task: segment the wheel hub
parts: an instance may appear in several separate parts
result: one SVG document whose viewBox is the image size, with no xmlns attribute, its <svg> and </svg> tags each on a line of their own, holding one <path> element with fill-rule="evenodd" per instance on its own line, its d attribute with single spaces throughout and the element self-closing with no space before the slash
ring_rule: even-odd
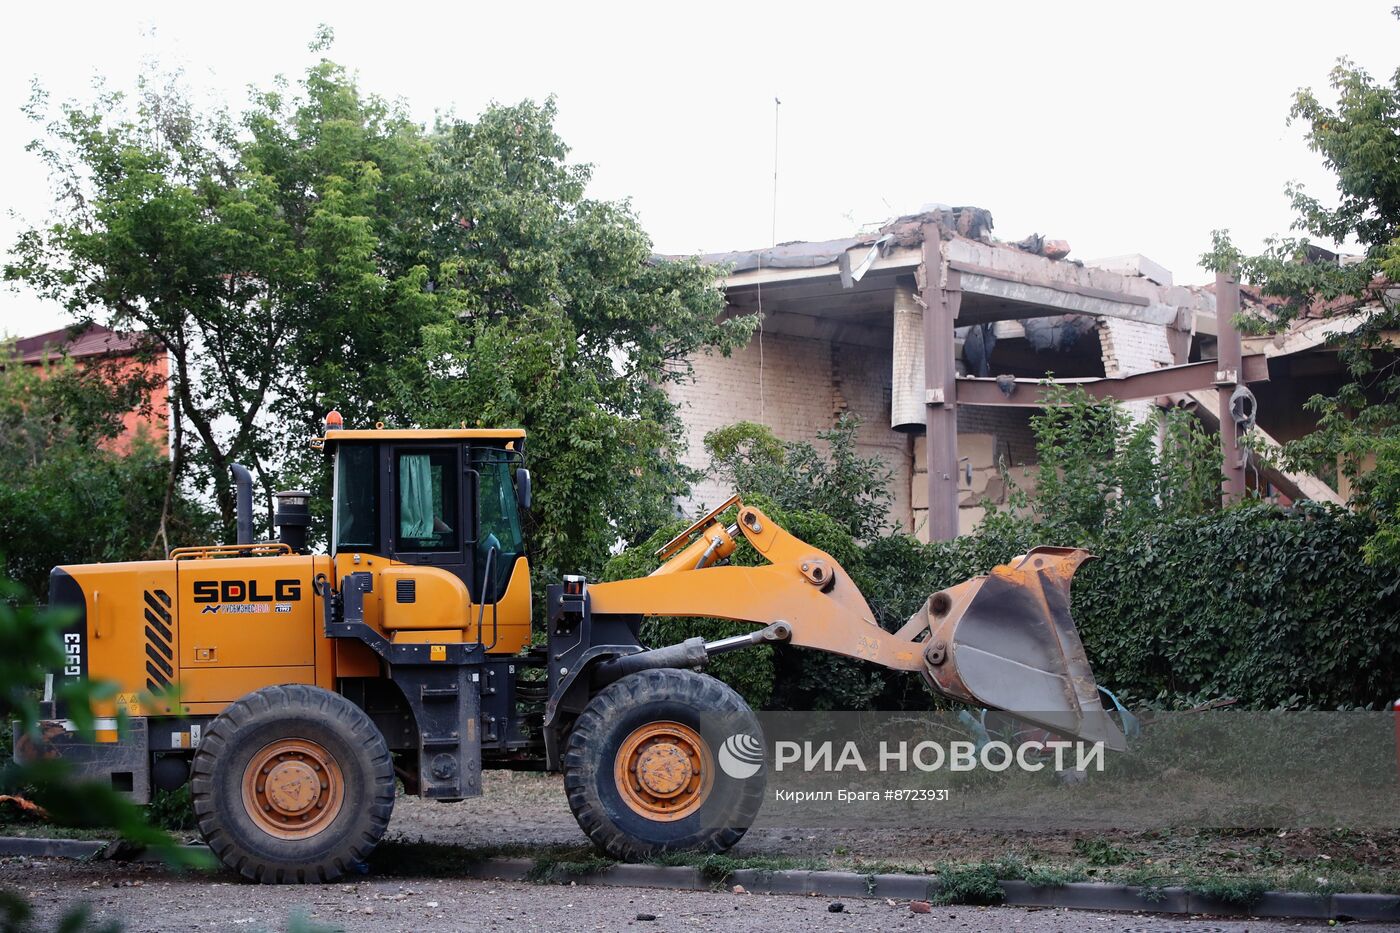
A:
<svg viewBox="0 0 1400 933">
<path fill-rule="evenodd" d="M 639 781 L 645 790 L 659 797 L 673 797 L 684 789 L 693 775 L 693 770 L 686 751 L 674 744 L 662 742 L 649 747 L 640 754 L 637 767 Z"/>
<path fill-rule="evenodd" d="M 712 759 L 707 744 L 693 728 L 676 722 L 663 721 L 644 724 L 633 731 L 622 743 L 616 756 L 614 774 L 617 786 L 624 803 L 636 813 L 649 819 L 661 821 L 679 820 L 695 812 L 707 799 L 713 780 Z"/>
<path fill-rule="evenodd" d="M 271 835 L 287 839 L 307 838 L 320 832 L 333 822 L 343 805 L 345 788 L 342 772 L 334 757 L 322 746 L 310 740 L 295 738 L 275 740 L 254 754 L 245 769 L 242 784 L 242 794 L 245 808 L 255 824 Z"/>
<path fill-rule="evenodd" d="M 297 815 L 307 810 L 320 799 L 322 789 L 319 778 L 312 766 L 300 760 L 283 761 L 274 765 L 266 777 L 264 788 L 266 796 L 276 812 L 286 815 Z"/>
</svg>

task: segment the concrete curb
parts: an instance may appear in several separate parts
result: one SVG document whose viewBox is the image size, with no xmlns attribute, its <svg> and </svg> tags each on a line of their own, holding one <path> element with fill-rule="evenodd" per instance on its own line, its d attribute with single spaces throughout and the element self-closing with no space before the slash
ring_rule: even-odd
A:
<svg viewBox="0 0 1400 933">
<path fill-rule="evenodd" d="M 1223 915 L 1229 916 L 1400 922 L 1400 895 L 1368 894 L 1316 894 L 1269 891 L 1248 908 L 1198 894 L 1181 887 L 1149 888 L 1078 881 L 1055 887 L 1037 887 L 1023 881 L 1000 881 L 1007 906 L 1048 907 L 1103 911 Z M 898 901 L 926 900 L 936 895 L 940 886 L 936 876 L 904 874 L 863 874 L 835 871 L 739 869 L 725 879 L 724 886 L 741 885 L 752 894 L 811 895 L 838 898 L 886 898 Z M 567 880 L 582 884 L 660 888 L 676 890 L 708 890 L 717 886 L 696 868 L 622 864 L 598 871 L 568 876 Z M 534 864 L 528 859 L 486 859 L 467 870 L 471 877 L 524 881 Z"/>
<path fill-rule="evenodd" d="M 1023 881 L 1000 881 L 1007 906 L 1063 908 L 1085 910 L 1313 919 L 1317 920 L 1400 921 L 1400 895 L 1370 894 L 1314 894 L 1272 891 L 1264 893 L 1256 903 L 1245 907 L 1205 897 L 1181 887 L 1147 889 L 1136 886 L 1078 882 L 1055 887 L 1038 887 Z M 886 898 L 898 901 L 926 900 L 936 895 L 940 886 L 936 876 L 904 874 L 859 874 L 855 872 L 739 869 L 725 879 L 725 886 L 741 885 L 752 894 L 811 895 L 836 898 Z M 717 885 L 696 867 L 619 864 L 600 870 L 559 878 L 581 884 L 699 891 L 713 889 Z M 0 836 L 0 856 L 90 859 L 108 845 L 101 841 Z M 491 858 L 472 864 L 464 873 L 468 878 L 527 881 L 536 865 L 532 859 Z M 143 854 L 139 861 L 156 861 L 155 856 Z M 187 846 L 192 850 L 208 850 L 203 846 Z"/>
</svg>

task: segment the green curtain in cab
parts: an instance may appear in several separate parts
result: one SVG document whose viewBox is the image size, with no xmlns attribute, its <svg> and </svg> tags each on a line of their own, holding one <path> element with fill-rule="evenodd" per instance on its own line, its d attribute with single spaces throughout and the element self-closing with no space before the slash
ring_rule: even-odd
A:
<svg viewBox="0 0 1400 933">
<path fill-rule="evenodd" d="M 414 539 L 431 538 L 434 534 L 434 498 L 430 457 L 426 455 L 403 455 L 399 462 L 400 506 L 400 537 Z"/>
</svg>

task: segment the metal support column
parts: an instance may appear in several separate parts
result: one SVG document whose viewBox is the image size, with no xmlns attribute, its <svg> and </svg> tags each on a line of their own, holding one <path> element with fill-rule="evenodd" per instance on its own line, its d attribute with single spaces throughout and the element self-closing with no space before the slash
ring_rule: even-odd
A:
<svg viewBox="0 0 1400 933">
<path fill-rule="evenodd" d="M 1220 434 L 1224 480 L 1222 485 L 1223 501 L 1227 504 L 1242 499 L 1246 490 L 1243 451 L 1239 443 L 1239 432 L 1231 414 L 1231 396 L 1237 385 L 1243 383 L 1241 343 L 1235 320 L 1240 308 L 1240 292 L 1238 278 L 1234 270 L 1216 273 L 1217 363 L 1216 385 L 1218 397 Z"/>
<path fill-rule="evenodd" d="M 927 452 L 928 520 L 929 540 L 953 540 L 959 533 L 958 504 L 959 500 L 955 354 L 954 329 L 961 298 L 957 272 L 945 268 L 942 252 L 941 228 L 936 224 L 926 224 L 923 228 L 921 299 L 924 306 L 925 419 Z"/>
</svg>

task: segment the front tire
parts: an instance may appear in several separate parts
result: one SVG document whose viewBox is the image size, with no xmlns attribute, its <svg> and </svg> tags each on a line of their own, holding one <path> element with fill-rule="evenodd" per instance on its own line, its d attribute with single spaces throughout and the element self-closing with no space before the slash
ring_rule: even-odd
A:
<svg viewBox="0 0 1400 933">
<path fill-rule="evenodd" d="M 714 742 L 744 735 L 749 749 L 761 749 L 762 733 L 755 715 L 734 690 L 714 678 L 688 670 L 656 669 L 630 674 L 598 692 L 578 718 L 566 744 L 563 760 L 565 791 L 577 822 L 594 843 L 613 858 L 635 862 L 673 851 L 723 852 L 738 842 L 752 822 L 762 802 L 766 776 L 759 757 L 752 774 L 735 777 L 719 766 Z"/>
<path fill-rule="evenodd" d="M 391 757 L 383 736 L 364 712 L 339 694 L 306 685 L 285 685 L 259 689 L 228 706 L 206 729 L 192 763 L 191 794 L 199 831 L 219 859 L 247 880 L 268 883 L 330 882 L 367 858 L 387 828 L 394 801 L 395 786 Z"/>
</svg>

